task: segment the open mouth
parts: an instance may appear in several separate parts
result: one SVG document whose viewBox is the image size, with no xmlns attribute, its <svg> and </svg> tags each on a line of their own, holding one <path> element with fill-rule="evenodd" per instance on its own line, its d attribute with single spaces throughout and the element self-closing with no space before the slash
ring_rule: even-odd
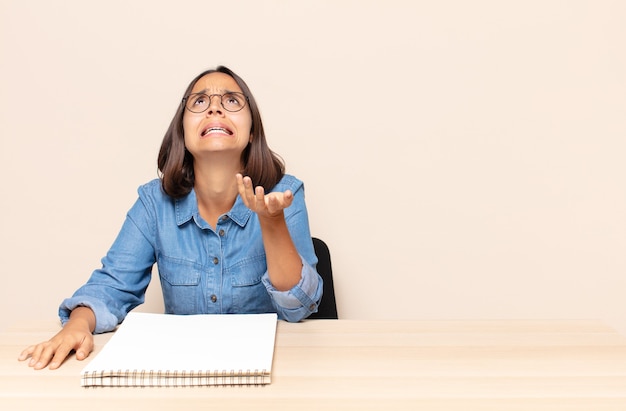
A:
<svg viewBox="0 0 626 411">
<path fill-rule="evenodd" d="M 220 133 L 218 134 L 231 135 L 233 134 L 231 130 L 221 127 L 212 126 L 207 128 L 202 131 L 201 136 L 205 136 L 209 134 Z"/>
</svg>

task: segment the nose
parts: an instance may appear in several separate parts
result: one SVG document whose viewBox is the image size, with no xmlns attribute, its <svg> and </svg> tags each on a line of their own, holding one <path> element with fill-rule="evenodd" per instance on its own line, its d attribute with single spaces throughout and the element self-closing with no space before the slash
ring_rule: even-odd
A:
<svg viewBox="0 0 626 411">
<path fill-rule="evenodd" d="M 206 115 L 217 114 L 223 114 L 221 104 L 221 96 L 216 94 L 217 95 L 212 95 L 208 96 L 209 102 L 209 106 L 206 112 L 208 114 Z"/>
</svg>

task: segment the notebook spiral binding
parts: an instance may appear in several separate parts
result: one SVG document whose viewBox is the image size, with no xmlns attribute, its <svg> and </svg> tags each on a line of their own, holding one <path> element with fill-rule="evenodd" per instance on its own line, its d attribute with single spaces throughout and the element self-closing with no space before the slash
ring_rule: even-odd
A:
<svg viewBox="0 0 626 411">
<path fill-rule="evenodd" d="M 253 371 L 249 370 L 195 371 L 173 371 L 169 370 L 161 371 L 149 370 L 151 371 L 139 370 L 95 371 L 81 374 L 81 386 L 86 387 L 106 386 L 111 387 L 182 387 L 205 386 L 258 386 L 270 383 L 270 374 L 266 369 Z"/>
</svg>

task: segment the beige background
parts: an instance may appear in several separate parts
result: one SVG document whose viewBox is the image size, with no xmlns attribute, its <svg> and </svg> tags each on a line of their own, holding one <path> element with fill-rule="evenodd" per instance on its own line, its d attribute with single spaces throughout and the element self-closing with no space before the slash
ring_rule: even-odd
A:
<svg viewBox="0 0 626 411">
<path fill-rule="evenodd" d="M 136 196 L 136 187 L 156 176 L 156 155 L 162 137 L 188 82 L 201 70 L 226 63 L 246 80 L 259 101 L 271 146 L 286 159 L 289 172 L 305 180 L 313 234 L 326 239 L 332 250 L 340 315 L 345 318 L 405 318 L 428 319 L 491 318 L 599 318 L 626 331 L 626 119 L 626 1 L 454 1 L 205 1 L 46 1 L 0 0 L 0 175 L 2 179 L 0 329 L 22 318 L 54 316 L 59 302 L 85 281 L 111 244 Z M 156 280 L 142 309 L 159 311 L 162 305 Z"/>
</svg>

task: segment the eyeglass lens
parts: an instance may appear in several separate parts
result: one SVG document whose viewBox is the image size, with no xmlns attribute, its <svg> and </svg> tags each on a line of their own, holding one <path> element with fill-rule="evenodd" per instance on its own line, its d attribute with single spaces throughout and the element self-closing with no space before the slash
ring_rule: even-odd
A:
<svg viewBox="0 0 626 411">
<path fill-rule="evenodd" d="M 217 94 L 209 95 L 202 93 L 193 94 L 187 97 L 186 102 L 186 108 L 190 111 L 196 113 L 201 113 L 207 110 L 211 103 L 211 99 L 215 96 L 220 97 L 221 101 L 221 105 L 226 111 L 235 112 L 239 111 L 245 107 L 246 100 L 244 94 L 236 92 L 231 92 L 221 95 Z"/>
</svg>

